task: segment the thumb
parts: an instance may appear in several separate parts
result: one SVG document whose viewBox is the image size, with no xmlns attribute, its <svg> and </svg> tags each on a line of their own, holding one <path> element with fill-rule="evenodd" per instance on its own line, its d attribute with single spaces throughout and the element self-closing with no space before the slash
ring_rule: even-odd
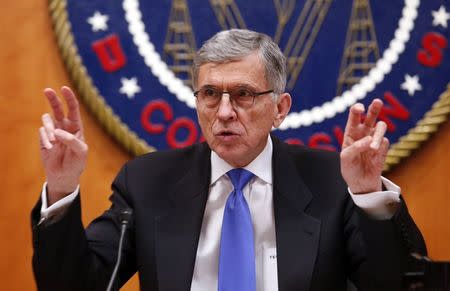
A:
<svg viewBox="0 0 450 291">
<path fill-rule="evenodd" d="M 373 139 L 372 136 L 367 136 L 355 142 L 341 151 L 341 159 L 344 160 L 349 161 L 353 160 L 354 157 L 370 149 L 370 145 Z"/>
<path fill-rule="evenodd" d="M 60 129 L 56 129 L 54 132 L 55 138 L 62 143 L 75 152 L 79 154 L 83 154 L 87 152 L 88 148 L 86 143 L 74 135 L 64 130 Z"/>
</svg>

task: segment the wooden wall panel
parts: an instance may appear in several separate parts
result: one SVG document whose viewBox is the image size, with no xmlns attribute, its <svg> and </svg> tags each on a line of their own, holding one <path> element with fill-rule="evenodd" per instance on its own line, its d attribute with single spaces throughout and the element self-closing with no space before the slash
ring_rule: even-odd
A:
<svg viewBox="0 0 450 291">
<path fill-rule="evenodd" d="M 38 132 L 40 125 L 40 116 L 50 109 L 41 93 L 45 86 L 57 88 L 70 83 L 55 43 L 47 8 L 47 2 L 40 0 L 23 0 L 21 1 L 2 1 L 0 22 L 0 99 L 1 103 L 0 128 L 3 138 L 0 144 L 1 182 L 3 189 L 0 199 L 1 208 L 0 215 L 0 247 L 1 251 L 0 270 L 2 281 L 2 290 L 35 290 L 31 266 L 31 232 L 29 218 L 30 211 L 36 202 L 45 177 L 41 165 L 39 153 Z M 89 113 L 82 107 L 81 112 L 85 125 L 86 136 L 90 149 L 86 171 L 82 177 L 82 190 L 83 218 L 86 223 L 90 221 L 108 207 L 109 185 L 120 167 L 130 157 L 108 137 Z M 126 290 L 139 290 L 135 279 Z"/>
<path fill-rule="evenodd" d="M 450 159 L 450 121 L 447 121 L 433 137 L 425 144 L 418 151 L 387 175 L 390 178 L 402 187 L 402 192 L 410 211 L 419 227 L 424 235 L 426 240 L 430 257 L 437 260 L 450 260 Z"/>
<path fill-rule="evenodd" d="M 0 234 L 0 271 L 3 290 L 35 290 L 31 266 L 31 233 L 29 219 L 29 212 L 37 200 L 44 176 L 39 157 L 38 132 L 41 114 L 50 109 L 41 93 L 43 88 L 48 86 L 57 88 L 70 82 L 60 58 L 54 39 L 47 8 L 47 2 L 42 0 L 2 1 L 0 24 L 0 113 L 0 130 L 2 138 L 0 145 L 0 182 L 3 191 L 0 195 Z M 450 123 L 446 123 L 435 138 L 430 141 L 416 154 L 388 175 L 402 186 L 412 213 L 424 233 L 429 246 L 431 257 L 438 259 L 450 259 L 450 227 L 448 210 L 449 178 L 450 166 L 448 152 L 450 145 Z M 109 185 L 120 167 L 130 157 L 106 135 L 90 114 L 82 106 L 82 116 L 85 124 L 86 136 L 90 149 L 87 168 L 82 178 L 83 220 L 88 222 L 101 213 L 108 205 Z M 124 290 L 138 290 L 137 280 L 135 278 Z"/>
</svg>

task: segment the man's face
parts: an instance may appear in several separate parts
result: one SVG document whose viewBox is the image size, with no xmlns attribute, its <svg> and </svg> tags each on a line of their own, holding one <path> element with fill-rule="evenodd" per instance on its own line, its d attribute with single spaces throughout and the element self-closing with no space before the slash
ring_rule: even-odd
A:
<svg viewBox="0 0 450 291">
<path fill-rule="evenodd" d="M 279 96 L 278 101 L 273 100 L 272 94 L 266 94 L 256 97 L 252 107 L 245 109 L 233 107 L 228 94 L 224 94 L 217 107 L 208 107 L 197 100 L 197 115 L 204 136 L 210 148 L 231 165 L 237 167 L 245 166 L 258 156 L 265 146 L 272 126 L 277 127 L 279 126 L 289 110 L 291 102 L 289 94 L 285 93 Z M 254 53 L 239 60 L 225 63 L 208 63 L 201 66 L 199 70 L 196 89 L 207 87 L 214 87 L 227 92 L 237 88 L 246 88 L 256 92 L 261 92 L 271 90 L 265 76 L 265 69 L 258 53 Z"/>
</svg>

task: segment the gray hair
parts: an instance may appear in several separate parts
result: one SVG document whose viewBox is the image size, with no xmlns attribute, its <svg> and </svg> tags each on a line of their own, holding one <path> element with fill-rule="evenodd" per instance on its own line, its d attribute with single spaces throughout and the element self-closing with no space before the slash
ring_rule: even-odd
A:
<svg viewBox="0 0 450 291">
<path fill-rule="evenodd" d="M 192 72 L 193 84 L 196 86 L 200 66 L 207 63 L 223 63 L 240 59 L 257 51 L 260 53 L 265 69 L 265 76 L 267 81 L 274 91 L 274 93 L 280 94 L 284 92 L 286 84 L 286 59 L 277 44 L 273 42 L 271 38 L 265 34 L 243 29 L 234 29 L 219 32 L 205 42 L 201 48 L 197 52 L 193 61 Z"/>
</svg>

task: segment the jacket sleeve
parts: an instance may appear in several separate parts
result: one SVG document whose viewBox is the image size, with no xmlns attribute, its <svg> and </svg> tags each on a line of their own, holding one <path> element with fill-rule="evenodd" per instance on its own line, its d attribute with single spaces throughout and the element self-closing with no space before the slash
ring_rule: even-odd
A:
<svg viewBox="0 0 450 291">
<path fill-rule="evenodd" d="M 31 216 L 33 244 L 33 268 L 38 290 L 50 291 L 55 290 L 106 290 L 107 285 L 116 261 L 120 234 L 120 228 L 119 215 L 123 209 L 132 207 L 126 194 L 126 165 L 119 173 L 112 185 L 113 192 L 110 198 L 112 203 L 111 207 L 89 225 L 85 231 L 81 218 L 81 203 L 79 195 L 69 207 L 64 215 L 54 220 L 50 219 L 39 224 L 40 216 L 41 201 L 33 208 Z M 133 227 L 127 231 L 124 241 L 121 266 L 119 270 L 116 289 L 123 284 L 137 271 L 133 246 L 134 235 Z"/>
<path fill-rule="evenodd" d="M 361 209 L 350 202 L 348 212 L 352 217 L 349 221 L 356 222 L 359 230 L 355 236 L 355 240 L 349 239 L 354 244 L 359 244 L 359 246 L 353 245 L 351 252 L 356 249 L 362 250 L 361 260 L 351 270 L 350 278 L 360 290 L 401 290 L 403 274 L 411 269 L 411 258 L 410 254 L 414 252 L 426 255 L 426 248 L 424 240 L 420 232 L 409 213 L 406 204 L 402 198 L 399 207 L 395 215 L 390 220 L 376 220 L 371 218 Z"/>
</svg>

